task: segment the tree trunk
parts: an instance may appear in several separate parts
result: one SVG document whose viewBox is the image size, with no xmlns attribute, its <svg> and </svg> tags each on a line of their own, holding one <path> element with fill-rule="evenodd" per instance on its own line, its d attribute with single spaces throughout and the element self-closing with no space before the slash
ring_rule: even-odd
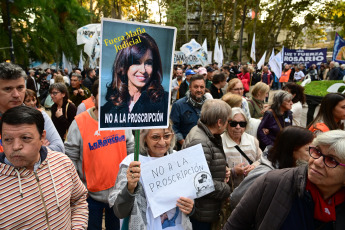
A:
<svg viewBox="0 0 345 230">
<path fill-rule="evenodd" d="M 243 11 L 242 22 L 240 34 L 240 62 L 242 62 L 242 51 L 243 35 L 244 25 L 246 17 L 246 12 L 247 6 L 245 1 L 244 0 L 244 5 L 245 3 Z"/>
<path fill-rule="evenodd" d="M 186 0 L 186 13 L 185 28 L 186 38 L 186 42 L 190 41 L 189 40 L 189 34 L 188 19 L 188 0 Z"/>
<path fill-rule="evenodd" d="M 238 0 L 235 0 L 233 10 L 233 16 L 231 28 L 230 35 L 230 45 L 229 49 L 230 48 L 229 56 L 231 59 L 233 52 L 233 47 L 234 41 L 233 43 L 234 38 L 234 34 L 236 21 L 236 13 Z"/>
<path fill-rule="evenodd" d="M 273 45 L 274 44 L 276 44 L 278 37 L 282 27 L 282 25 L 285 19 L 286 15 L 286 14 L 290 9 L 289 10 L 291 2 L 292 1 L 289 1 L 283 11 L 280 23 L 276 33 L 274 37 Z"/>
<path fill-rule="evenodd" d="M 197 41 L 200 43 L 204 42 L 202 40 L 202 36 L 205 19 L 204 21 L 204 1 L 202 1 L 200 2 L 201 8 L 199 23 L 199 29 L 198 29 L 199 31 Z"/>
</svg>

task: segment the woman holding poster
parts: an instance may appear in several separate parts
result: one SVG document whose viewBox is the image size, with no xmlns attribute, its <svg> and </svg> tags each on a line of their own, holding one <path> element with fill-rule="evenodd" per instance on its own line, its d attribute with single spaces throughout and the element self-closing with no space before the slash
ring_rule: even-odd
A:
<svg viewBox="0 0 345 230">
<path fill-rule="evenodd" d="M 169 95 L 165 92 L 162 84 L 163 76 L 161 59 L 157 44 L 151 36 L 139 29 L 138 35 L 133 37 L 127 35 L 117 48 L 118 53 L 114 62 L 112 70 L 113 77 L 111 82 L 107 87 L 106 98 L 107 102 L 101 109 L 102 113 L 101 118 L 102 125 L 112 127 L 115 122 L 118 126 L 139 126 L 135 124 L 146 124 L 143 126 L 148 126 L 152 124 L 159 125 L 167 124 L 167 116 L 162 112 L 167 111 Z M 106 118 L 110 113 L 113 119 L 107 120 Z"/>
<path fill-rule="evenodd" d="M 114 193 L 109 195 L 109 203 L 113 208 L 115 215 L 119 218 L 124 218 L 129 217 L 129 222 L 125 222 L 127 229 L 137 229 L 160 230 L 166 228 L 170 230 L 183 230 L 187 229 L 191 230 L 192 226 L 188 216 L 194 212 L 194 201 L 188 198 L 180 197 L 176 202 L 176 207 L 164 213 L 158 217 L 154 218 L 149 203 L 146 198 L 146 194 L 142 184 L 141 170 L 140 167 L 141 163 L 148 162 L 167 155 L 173 153 L 173 148 L 175 144 L 175 138 L 171 123 L 167 129 L 142 129 L 140 133 L 140 161 L 134 161 L 134 154 L 129 155 L 120 163 L 120 170 L 116 181 Z"/>
</svg>

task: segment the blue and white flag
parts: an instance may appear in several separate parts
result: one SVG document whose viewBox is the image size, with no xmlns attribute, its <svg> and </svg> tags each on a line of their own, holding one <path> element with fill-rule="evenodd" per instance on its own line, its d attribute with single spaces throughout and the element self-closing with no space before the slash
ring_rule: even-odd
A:
<svg viewBox="0 0 345 230">
<path fill-rule="evenodd" d="M 191 39 L 191 41 L 181 46 L 180 50 L 187 56 L 196 52 L 201 48 L 201 46 L 197 41 L 196 43 L 195 39 Z"/>
<path fill-rule="evenodd" d="M 332 60 L 337 62 L 341 64 L 345 64 L 345 40 L 337 33 L 336 33 L 334 45 L 333 51 L 333 55 Z"/>
</svg>

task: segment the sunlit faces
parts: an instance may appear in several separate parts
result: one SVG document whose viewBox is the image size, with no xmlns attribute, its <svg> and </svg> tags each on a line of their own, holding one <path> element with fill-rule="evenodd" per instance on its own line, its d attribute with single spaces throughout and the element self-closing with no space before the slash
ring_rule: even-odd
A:
<svg viewBox="0 0 345 230">
<path fill-rule="evenodd" d="M 195 80 L 191 83 L 189 88 L 191 97 L 196 100 L 198 101 L 202 99 L 202 98 L 205 93 L 205 81 L 202 79 L 198 80 Z"/>
<path fill-rule="evenodd" d="M 309 143 L 293 151 L 293 158 L 296 162 L 296 160 L 308 161 L 310 157 L 309 152 L 309 147 L 311 143 Z"/>
<path fill-rule="evenodd" d="M 0 80 L 0 112 L 3 113 L 7 111 L 9 109 L 18 106 L 22 104 L 25 97 L 25 82 L 24 78 L 21 77 L 21 78 L 13 80 Z"/>
<path fill-rule="evenodd" d="M 240 124 L 237 124 L 236 127 L 231 127 L 230 123 L 227 127 L 227 131 L 232 140 L 239 140 L 244 132 L 246 128 L 245 127 L 241 127 Z M 246 122 L 246 120 L 242 114 L 239 113 L 235 115 L 231 121 L 240 122 Z"/>
<path fill-rule="evenodd" d="M 241 95 L 239 96 L 243 96 L 244 90 L 242 82 L 238 82 L 230 91 L 232 92 L 230 93 Z"/>
<path fill-rule="evenodd" d="M 24 104 L 27 106 L 34 108 L 36 108 L 37 101 L 36 97 L 31 96 L 27 96 L 24 101 Z"/>
<path fill-rule="evenodd" d="M 291 99 L 287 100 L 284 100 L 281 106 L 281 110 L 284 112 L 290 110 L 291 110 L 293 103 Z"/>
<path fill-rule="evenodd" d="M 45 138 L 45 130 L 41 136 L 41 138 L 35 124 L 30 124 L 10 125 L 3 122 L 2 131 L 2 143 L 5 155 L 8 160 L 16 167 L 25 167 L 28 169 L 33 170 L 34 163 L 38 162 L 40 157 L 39 152 L 42 145 L 42 142 Z"/>
<path fill-rule="evenodd" d="M 129 68 L 127 72 L 128 80 L 128 85 L 129 87 L 133 86 L 140 89 L 140 88 L 144 87 L 149 80 L 153 71 L 153 59 L 151 50 L 147 50 L 146 52 L 140 60 L 136 63 L 132 64 Z"/>
<path fill-rule="evenodd" d="M 172 131 L 168 129 L 150 129 L 145 139 L 146 144 L 148 148 L 148 152 L 151 157 L 161 157 L 165 155 L 169 149 L 173 135 L 174 135 Z"/>
<path fill-rule="evenodd" d="M 339 189 L 344 186 L 345 182 L 345 167 L 339 165 L 335 168 L 331 168 L 327 167 L 324 163 L 323 156 L 319 157 L 321 158 L 315 159 L 310 156 L 308 164 L 309 165 L 308 170 L 308 179 L 320 189 L 321 188 L 330 190 L 330 191 Z M 337 161 L 344 164 L 344 160 L 339 159 L 335 154 L 333 150 L 329 150 L 329 146 L 316 146 L 321 151 L 323 155 L 333 157 Z"/>
<path fill-rule="evenodd" d="M 339 102 L 338 103 L 334 108 L 333 111 L 333 115 L 336 122 L 339 122 L 341 120 L 345 120 L 345 100 L 343 100 Z"/>
</svg>

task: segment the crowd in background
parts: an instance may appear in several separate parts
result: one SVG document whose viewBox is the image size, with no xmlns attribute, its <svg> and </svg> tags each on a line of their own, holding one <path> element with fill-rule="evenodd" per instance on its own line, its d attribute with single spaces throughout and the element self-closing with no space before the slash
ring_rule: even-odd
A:
<svg viewBox="0 0 345 230">
<path fill-rule="evenodd" d="M 75 69 L 69 74 L 68 70 L 36 69 L 27 69 L 23 102 L 27 106 L 49 112 L 56 130 L 50 131 L 59 136 L 64 148 L 57 150 L 65 153 L 73 162 L 79 176 L 88 190 L 89 220 L 88 224 L 90 229 L 101 229 L 103 210 L 105 210 L 105 226 L 110 229 L 118 229 L 120 218 L 128 218 L 127 223 L 130 229 L 142 229 L 146 226 L 156 229 L 174 226 L 179 221 L 181 229 L 220 229 L 226 224 L 224 229 L 249 229 L 255 223 L 255 228 L 269 229 L 273 218 L 263 217 L 265 212 L 281 212 L 272 226 L 287 229 L 293 229 L 303 223 L 308 223 L 326 230 L 333 222 L 335 227 L 329 229 L 341 229 L 345 226 L 339 216 L 344 210 L 345 199 L 343 187 L 345 183 L 345 156 L 344 131 L 332 132 L 334 130 L 344 130 L 345 110 L 345 95 L 338 93 L 330 93 L 323 98 L 318 114 L 310 124 L 302 123 L 303 107 L 306 101 L 303 87 L 297 84 L 309 76 L 311 80 L 342 80 L 345 75 L 345 66 L 335 62 L 325 63 L 318 67 L 312 65 L 307 69 L 303 64 L 295 65 L 284 65 L 282 76 L 278 77 L 266 65 L 260 68 L 254 65 L 231 62 L 219 67 L 217 63 L 207 66 L 174 65 L 171 87 L 171 99 L 170 124 L 167 129 L 141 130 L 141 152 L 143 162 L 198 144 L 202 145 L 213 179 L 215 191 L 194 201 L 188 198 L 182 197 L 177 201 L 177 207 L 158 219 L 149 215 L 145 193 L 140 187 L 140 162 L 133 161 L 133 134 L 129 131 L 117 131 L 116 135 L 122 140 L 114 147 L 101 148 L 97 145 L 98 140 L 115 134 L 110 132 L 98 133 L 98 70 L 90 69 L 83 70 Z M 330 208 L 331 216 L 326 218 L 321 210 L 316 210 L 319 206 Z M 267 176 L 259 177 L 274 169 L 284 169 L 294 168 Z M 307 198 L 303 195 L 306 190 L 309 198 L 315 206 L 304 207 Z M 291 183 L 297 177 L 303 178 L 306 184 L 296 185 Z M 279 211 L 279 198 L 283 196 L 287 196 L 283 200 L 286 209 Z M 325 203 L 320 196 L 327 200 L 338 198 L 336 203 Z M 91 158 L 89 152 L 97 148 L 96 158 Z M 305 216 L 295 216 L 301 212 L 312 213 Z M 265 189 L 266 181 L 273 184 L 269 189 Z M 98 185 L 97 180 L 104 180 L 104 187 Z M 103 171 L 100 175 L 94 176 L 95 170 Z M 336 175 L 342 175 L 336 182 L 332 181 Z M 105 151 L 112 154 L 106 157 L 101 155 Z M 327 186 L 333 188 L 332 193 L 328 194 Z M 280 184 L 285 176 L 290 180 Z M 260 210 L 263 216 L 257 216 L 256 210 Z M 52 142 L 48 140 L 44 145 L 49 147 Z M 291 191 L 289 195 L 284 195 L 282 191 Z M 326 177 L 321 179 L 326 182 L 320 182 L 320 174 Z M 246 215 L 247 207 L 252 208 Z M 85 144 L 96 142 L 93 146 Z M 86 182 L 85 177 L 91 178 Z M 3 115 L 7 111 L 0 111 Z M 338 172 L 328 171 L 333 169 Z M 280 189 L 274 190 L 274 186 Z"/>
</svg>

